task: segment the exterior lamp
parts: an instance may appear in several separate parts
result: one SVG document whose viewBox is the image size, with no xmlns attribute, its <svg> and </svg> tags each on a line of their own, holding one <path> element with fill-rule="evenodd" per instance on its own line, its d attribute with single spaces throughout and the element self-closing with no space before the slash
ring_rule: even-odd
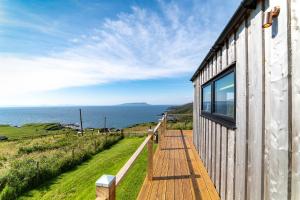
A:
<svg viewBox="0 0 300 200">
<path fill-rule="evenodd" d="M 278 17 L 278 16 L 280 12 L 280 8 L 281 7 L 277 6 L 273 8 L 274 9 L 266 13 L 266 15 L 264 19 L 263 28 L 270 28 L 268 27 L 272 26 L 273 20 L 273 18 Z"/>
</svg>

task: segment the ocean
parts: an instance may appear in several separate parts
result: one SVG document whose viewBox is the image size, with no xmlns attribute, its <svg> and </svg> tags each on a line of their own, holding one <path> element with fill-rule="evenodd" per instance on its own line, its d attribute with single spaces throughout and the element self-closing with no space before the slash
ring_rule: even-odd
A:
<svg viewBox="0 0 300 200">
<path fill-rule="evenodd" d="M 66 124 L 80 124 L 79 109 L 80 107 L 82 111 L 83 124 L 84 128 L 100 128 L 104 127 L 105 116 L 106 118 L 106 127 L 111 128 L 123 128 L 134 124 L 146 122 L 158 121 L 162 113 L 170 106 L 164 105 L 156 105 L 126 106 L 120 105 L 122 106 L 86 106 L 48 107 L 18 107 L 0 108 L 0 124 L 8 124 L 14 126 L 20 126 L 27 123 L 37 123 L 56 122 Z"/>
</svg>

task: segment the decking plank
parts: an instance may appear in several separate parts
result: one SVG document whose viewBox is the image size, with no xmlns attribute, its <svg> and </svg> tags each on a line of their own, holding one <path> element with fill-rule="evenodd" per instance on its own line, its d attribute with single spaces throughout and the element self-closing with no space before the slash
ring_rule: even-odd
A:
<svg viewBox="0 0 300 200">
<path fill-rule="evenodd" d="M 143 181 L 143 186 L 140 191 L 138 196 L 137 199 L 145 200 L 148 199 L 151 194 L 152 183 L 154 182 L 150 181 L 149 181 L 147 176 L 146 175 L 144 182 Z M 158 154 L 160 154 L 160 151 L 156 150 L 158 151 L 155 151 L 154 155 L 153 160 L 154 165 L 153 172 L 155 171 L 157 165 L 158 167 L 158 163 L 159 163 L 161 162 L 157 160 L 161 158 L 162 157 Z"/>
<path fill-rule="evenodd" d="M 162 138 L 160 146 L 155 153 L 154 158 L 154 180 L 150 181 L 146 178 L 139 194 L 138 199 L 199 199 L 200 197 L 204 200 L 209 199 L 215 200 L 220 199 L 218 194 L 193 144 L 192 139 L 192 131 L 183 131 L 183 133 L 177 130 L 168 130 L 164 137 Z"/>
<path fill-rule="evenodd" d="M 161 148 L 162 155 L 164 158 L 163 162 L 162 163 L 162 171 L 161 176 L 167 176 L 168 164 L 169 164 L 168 159 L 168 151 L 166 151 L 162 148 L 166 147 L 166 144 L 164 139 L 162 138 L 165 136 L 162 136 L 161 143 L 162 141 L 162 146 L 161 144 L 162 150 Z M 167 180 L 163 179 L 164 180 L 159 180 L 159 188 L 157 194 L 157 198 L 165 200 L 166 198 L 166 194 Z"/>
<path fill-rule="evenodd" d="M 198 164 L 202 162 L 197 153 L 193 148 L 190 148 L 190 153 L 193 158 L 193 165 L 202 178 L 201 183 L 199 181 L 200 190 L 202 199 L 220 199 L 213 182 L 212 181 L 209 176 L 209 175 L 204 167 L 203 162 L 202 164 Z M 191 139 L 189 142 L 190 146 L 192 143 Z"/>
<path fill-rule="evenodd" d="M 195 199 L 193 189 L 192 182 L 190 176 L 190 172 L 188 164 L 188 159 L 186 153 L 187 152 L 185 148 L 183 140 L 181 138 L 180 144 L 181 142 L 181 148 L 183 148 L 181 153 L 182 159 L 183 168 L 182 169 L 184 175 L 189 175 L 189 176 L 188 180 L 187 178 L 183 179 L 184 184 L 183 185 L 183 190 L 184 192 L 183 199 Z"/>
<path fill-rule="evenodd" d="M 159 154 L 155 157 L 154 162 L 155 169 L 153 171 L 153 177 L 161 177 L 162 173 L 161 164 L 164 162 L 165 158 L 163 155 L 163 152 L 158 149 L 157 150 L 157 154 Z M 150 190 L 151 191 L 158 191 L 159 187 L 159 181 L 157 180 L 153 180 L 151 186 L 152 186 Z M 150 192 L 147 199 L 156 199 L 156 196 L 157 192 Z"/>
<path fill-rule="evenodd" d="M 169 161 L 168 172 L 167 176 L 169 177 L 174 176 L 174 154 L 172 150 L 174 148 L 175 148 L 174 141 L 175 138 L 176 138 L 176 134 L 171 134 L 169 133 L 168 135 L 170 147 L 169 147 L 171 150 L 169 150 Z M 167 189 L 166 191 L 166 195 L 167 199 L 174 199 L 174 189 L 175 185 L 174 183 L 174 179 L 168 179 Z M 173 136 L 175 136 L 174 138 Z"/>
<path fill-rule="evenodd" d="M 175 155 L 174 159 L 175 167 L 175 172 L 174 176 L 178 178 L 175 179 L 175 193 L 174 198 L 177 199 L 182 199 L 184 190 L 182 182 L 183 176 L 185 175 L 183 169 L 182 160 L 180 160 L 180 154 L 182 150 L 180 148 L 180 141 L 179 137 L 176 137 L 176 141 L 175 144 L 177 149 L 175 150 L 173 150 Z M 178 136 L 177 133 L 176 135 Z"/>
</svg>

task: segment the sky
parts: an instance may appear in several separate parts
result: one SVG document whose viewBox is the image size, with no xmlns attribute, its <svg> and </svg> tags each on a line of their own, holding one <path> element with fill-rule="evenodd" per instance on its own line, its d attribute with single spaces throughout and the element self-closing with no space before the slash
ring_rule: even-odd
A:
<svg viewBox="0 0 300 200">
<path fill-rule="evenodd" d="M 112 105 L 131 102 L 144 102 L 160 105 L 166 104 L 171 105 L 192 102 L 193 96 L 193 86 L 189 80 L 216 39 L 221 32 L 240 3 L 240 0 L 173 0 L 42 0 L 0 0 L 0 106 L 41 106 L 74 105 Z"/>
</svg>

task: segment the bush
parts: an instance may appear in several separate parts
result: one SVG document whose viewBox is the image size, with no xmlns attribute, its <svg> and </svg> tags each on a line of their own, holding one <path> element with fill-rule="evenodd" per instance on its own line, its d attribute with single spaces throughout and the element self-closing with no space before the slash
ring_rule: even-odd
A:
<svg viewBox="0 0 300 200">
<path fill-rule="evenodd" d="M 16 193 L 17 195 L 16 189 L 9 186 L 5 186 L 5 187 L 1 194 L 0 195 L 0 199 L 2 200 L 6 199 L 4 200 L 15 200 L 17 197 Z"/>
<path fill-rule="evenodd" d="M 19 148 L 18 153 L 21 154 L 25 153 L 27 154 L 32 153 L 38 151 L 44 151 L 48 150 L 57 149 L 65 146 L 70 145 L 70 142 L 69 142 L 64 139 L 62 141 L 62 139 L 58 141 L 55 141 L 55 143 L 40 144 L 36 144 L 31 146 L 24 146 Z"/>
<path fill-rule="evenodd" d="M 0 191 L 2 191 L 5 186 L 7 181 L 6 178 L 7 177 L 0 177 Z"/>
</svg>

